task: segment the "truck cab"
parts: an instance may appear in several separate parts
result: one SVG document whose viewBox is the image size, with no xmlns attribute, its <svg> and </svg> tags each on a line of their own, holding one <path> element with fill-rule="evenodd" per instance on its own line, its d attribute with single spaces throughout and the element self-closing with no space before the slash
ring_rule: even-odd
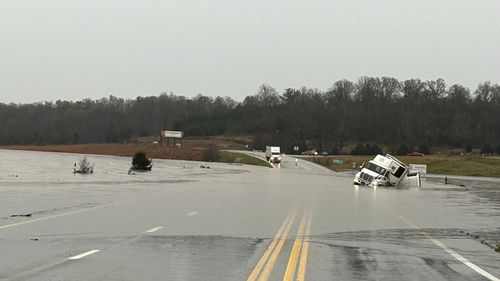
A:
<svg viewBox="0 0 500 281">
<path fill-rule="evenodd" d="M 362 164 L 361 171 L 356 174 L 354 180 L 354 184 L 367 185 L 375 185 L 396 186 L 404 184 L 420 186 L 420 174 L 409 174 L 409 167 L 393 156 L 389 154 L 385 156 L 381 155 L 377 155 L 374 159 Z"/>
<path fill-rule="evenodd" d="M 281 162 L 281 158 L 280 147 L 278 146 L 266 146 L 266 160 L 273 163 L 279 163 Z"/>
</svg>

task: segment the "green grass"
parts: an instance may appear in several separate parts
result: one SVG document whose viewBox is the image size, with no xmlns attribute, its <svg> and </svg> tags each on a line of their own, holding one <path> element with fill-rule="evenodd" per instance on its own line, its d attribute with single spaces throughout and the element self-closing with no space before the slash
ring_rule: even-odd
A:
<svg viewBox="0 0 500 281">
<path fill-rule="evenodd" d="M 500 158 L 498 157 L 461 156 L 433 155 L 427 155 L 429 156 L 420 157 L 402 156 L 397 158 L 407 164 L 427 164 L 427 173 L 434 174 L 443 174 L 452 175 L 471 176 L 500 177 Z M 319 156 L 306 158 L 307 160 L 312 161 L 337 171 L 349 169 L 352 169 L 352 163 L 356 161 L 356 167 L 373 158 L 372 156 L 361 156 L 342 155 L 338 156 L 331 156 L 325 157 Z M 333 159 L 343 160 L 344 164 L 334 164 Z"/>
<path fill-rule="evenodd" d="M 235 163 L 253 165 L 261 166 L 266 167 L 271 167 L 268 162 L 265 161 L 245 154 L 235 152 L 223 151 L 218 151 L 217 158 L 217 162 L 231 163 Z"/>
<path fill-rule="evenodd" d="M 489 158 L 473 157 L 469 157 L 463 160 L 453 161 L 449 161 L 445 160 L 437 161 L 428 165 L 428 173 L 470 176 L 500 177 L 500 159 Z"/>
</svg>

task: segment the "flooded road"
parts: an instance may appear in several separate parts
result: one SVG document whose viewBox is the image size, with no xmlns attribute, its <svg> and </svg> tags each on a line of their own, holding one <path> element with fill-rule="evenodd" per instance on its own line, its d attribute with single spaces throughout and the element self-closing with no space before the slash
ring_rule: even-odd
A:
<svg viewBox="0 0 500 281">
<path fill-rule="evenodd" d="M 500 254 L 484 243 L 500 239 L 500 184 L 496 181 L 464 181 L 457 185 L 445 185 L 440 180 L 428 179 L 421 188 L 404 189 L 356 187 L 352 186 L 352 175 L 335 173 L 311 163 L 285 156 L 279 169 L 214 163 L 164 160 L 154 160 L 152 172 L 127 175 L 131 158 L 89 155 L 89 161 L 96 164 L 93 175 L 72 174 L 73 164 L 81 159 L 83 155 L 0 150 L 0 280 L 321 280 L 500 280 Z"/>
</svg>

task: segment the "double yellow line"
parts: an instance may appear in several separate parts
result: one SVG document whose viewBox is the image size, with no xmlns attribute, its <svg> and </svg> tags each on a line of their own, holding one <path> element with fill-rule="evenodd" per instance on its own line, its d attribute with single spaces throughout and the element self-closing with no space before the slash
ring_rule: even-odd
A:
<svg viewBox="0 0 500 281">
<path fill-rule="evenodd" d="M 284 281 L 292 281 L 297 270 L 296 281 L 304 281 L 308 255 L 309 241 L 312 217 L 312 213 L 309 212 L 308 216 L 304 215 L 302 219 L 297 232 L 296 239 L 294 242 L 283 280 Z"/>
<path fill-rule="evenodd" d="M 293 279 L 297 270 L 296 279 L 298 281 L 304 279 L 306 268 L 308 252 L 309 242 L 312 214 L 310 212 L 308 215 L 304 215 L 298 228 L 297 235 L 292 248 L 283 280 L 293 280 Z M 295 219 L 294 211 L 291 211 L 288 215 L 274 238 L 266 249 L 249 276 L 247 281 L 267 281 L 273 268 L 277 258 L 281 251 Z"/>
</svg>

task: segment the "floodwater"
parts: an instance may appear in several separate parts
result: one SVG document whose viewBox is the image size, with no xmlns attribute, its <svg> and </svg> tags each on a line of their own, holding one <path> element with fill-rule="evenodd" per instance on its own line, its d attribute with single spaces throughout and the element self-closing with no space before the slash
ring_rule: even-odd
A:
<svg viewBox="0 0 500 281">
<path fill-rule="evenodd" d="M 131 157 L 87 155 L 89 161 L 95 164 L 94 175 L 73 174 L 73 165 L 82 159 L 83 155 L 73 154 L 0 150 L 0 252 L 10 255 L 0 255 L 0 280 L 247 280 L 278 234 L 280 227 L 289 223 L 288 233 L 282 232 L 282 248 L 277 248 L 264 264 L 271 269 L 266 280 L 282 280 L 293 254 L 294 242 L 306 236 L 309 243 L 306 261 L 305 280 L 491 280 L 460 261 L 439 245 L 443 244 L 495 278 L 500 277 L 500 255 L 489 246 L 500 239 L 500 184 L 494 179 L 484 181 L 473 178 L 460 178 L 448 185 L 439 177 L 427 178 L 421 188 L 376 188 L 353 186 L 351 174 L 326 171 L 317 165 L 285 156 L 279 169 L 252 166 L 154 159 L 152 171 L 128 175 Z M 302 249 L 297 258 L 305 256 Z"/>
<path fill-rule="evenodd" d="M 79 154 L 5 150 L 0 150 L 0 159 L 2 163 L 0 178 L 0 183 L 55 183 L 59 182 L 64 183 L 115 183 L 130 182 L 131 178 L 128 175 L 128 171 L 131 166 L 132 158 L 128 157 L 93 155 L 86 155 L 89 162 L 95 164 L 94 174 L 88 175 L 72 174 L 75 162 L 78 166 L 79 161 L 83 159 L 84 155 Z M 154 169 L 150 172 L 146 173 L 136 172 L 133 180 L 138 182 L 143 181 L 152 182 L 166 180 L 180 177 L 188 177 L 199 174 L 207 174 L 196 168 L 202 164 L 207 166 L 207 163 L 188 161 L 178 161 L 157 159 L 153 159 L 153 163 Z"/>
</svg>

